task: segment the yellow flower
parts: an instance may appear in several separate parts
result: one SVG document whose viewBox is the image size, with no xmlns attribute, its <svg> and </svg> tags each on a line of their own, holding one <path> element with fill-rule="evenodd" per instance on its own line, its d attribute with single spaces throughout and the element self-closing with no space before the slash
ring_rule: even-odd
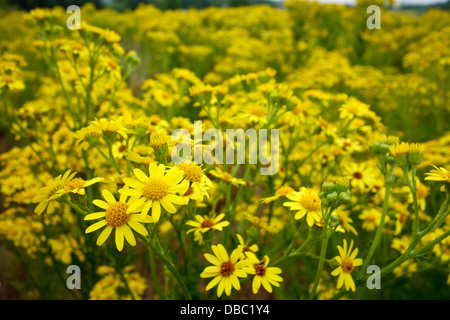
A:
<svg viewBox="0 0 450 320">
<path fill-rule="evenodd" d="M 190 220 L 186 221 L 186 225 L 192 226 L 192 229 L 188 230 L 186 234 L 193 232 L 198 233 L 205 233 L 211 230 L 215 230 L 222 231 L 224 226 L 225 227 L 231 224 L 227 221 L 221 221 L 225 216 L 224 212 L 212 218 L 210 218 L 207 216 L 196 215 L 195 217 L 197 221 Z"/>
<path fill-rule="evenodd" d="M 396 162 L 399 167 L 404 168 L 410 164 L 416 166 L 422 162 L 425 149 L 424 144 L 414 143 L 409 144 L 405 142 L 400 143 L 389 146 L 389 149 Z"/>
<path fill-rule="evenodd" d="M 25 85 L 23 81 L 9 75 L 4 75 L 0 77 L 0 89 L 2 88 L 6 88 L 12 91 L 12 92 L 16 92 L 21 91 L 25 89 Z"/>
<path fill-rule="evenodd" d="M 94 146 L 98 146 L 100 143 L 100 138 L 102 134 L 102 130 L 92 124 L 88 126 L 83 128 L 74 133 L 75 138 L 77 138 L 77 143 L 78 145 L 79 143 L 83 150 L 87 150 L 91 145 Z"/>
<path fill-rule="evenodd" d="M 105 179 L 101 177 L 97 177 L 86 181 L 86 180 L 79 178 L 70 179 L 72 180 L 66 182 L 63 189 L 62 189 L 57 192 L 68 193 L 73 193 L 83 195 L 85 194 L 85 188 L 94 184 L 98 182 L 100 182 L 104 180 Z"/>
<path fill-rule="evenodd" d="M 353 220 L 349 217 L 350 213 L 339 208 L 338 208 L 333 211 L 333 215 L 336 215 L 339 219 L 339 226 L 336 230 L 336 231 L 347 232 L 351 232 L 357 236 L 358 234 L 357 230 L 352 226 Z"/>
<path fill-rule="evenodd" d="M 290 210 L 298 211 L 295 215 L 295 219 L 300 219 L 306 216 L 307 223 L 309 227 L 313 226 L 315 221 L 318 222 L 321 220 L 321 201 L 317 191 L 309 188 L 302 187 L 299 192 L 292 192 L 286 195 L 287 198 L 293 202 L 286 202 L 282 205 L 290 207 Z"/>
<path fill-rule="evenodd" d="M 76 174 L 76 172 L 70 173 L 71 170 L 67 170 L 63 175 L 59 175 L 54 179 L 47 182 L 45 187 L 43 187 L 38 190 L 38 194 L 32 200 L 33 203 L 40 203 L 35 209 L 35 213 L 39 215 L 43 213 L 46 209 L 49 214 L 53 213 L 55 208 L 56 200 L 55 200 L 63 195 L 63 193 L 57 192 L 63 189 L 67 181 L 71 180 Z"/>
<path fill-rule="evenodd" d="M 392 248 L 397 250 L 402 254 L 404 253 L 409 246 L 409 245 L 411 241 L 411 237 L 407 235 L 406 235 L 399 238 L 394 238 L 392 241 L 391 246 Z"/>
<path fill-rule="evenodd" d="M 184 177 L 185 180 L 189 181 L 190 187 L 188 192 L 191 198 L 202 202 L 204 196 L 209 197 L 207 190 L 212 187 L 212 183 L 208 177 L 203 173 L 204 169 L 201 168 L 201 165 L 197 165 L 193 163 L 182 163 L 176 166 L 183 171 Z"/>
<path fill-rule="evenodd" d="M 275 194 L 276 195 L 265 198 L 263 198 L 262 197 L 261 202 L 266 204 L 274 201 L 282 197 L 285 197 L 292 192 L 294 192 L 294 189 L 288 186 L 281 186 L 275 193 Z"/>
<path fill-rule="evenodd" d="M 355 284 L 351 274 L 355 266 L 356 267 L 362 265 L 362 259 L 356 257 L 359 249 L 355 248 L 352 253 L 353 244 L 353 240 L 347 249 L 347 242 L 344 238 L 343 243 L 343 247 L 337 246 L 340 255 L 333 258 L 339 263 L 339 267 L 332 271 L 331 274 L 333 276 L 338 276 L 337 289 L 340 289 L 344 284 L 346 291 L 350 290 L 355 291 Z"/>
<path fill-rule="evenodd" d="M 223 172 L 220 168 L 214 168 L 216 169 L 210 171 L 210 175 L 211 174 L 216 177 L 227 183 L 231 183 L 233 185 L 237 187 L 240 185 L 246 185 L 246 182 L 241 179 L 236 178 L 227 172 Z"/>
<path fill-rule="evenodd" d="M 267 267 L 270 261 L 268 256 L 266 256 L 260 261 L 253 252 L 248 252 L 247 256 L 251 263 L 252 268 L 251 268 L 249 273 L 254 275 L 252 283 L 252 289 L 254 294 L 257 294 L 262 284 L 265 289 L 270 293 L 272 292 L 272 286 L 279 287 L 279 282 L 282 282 L 284 280 L 278 275 L 282 273 L 282 271 L 279 267 Z"/>
<path fill-rule="evenodd" d="M 154 163 L 150 163 L 149 168 L 149 176 L 139 169 L 134 169 L 134 173 L 137 179 L 131 178 L 123 178 L 126 188 L 119 190 L 119 193 L 130 196 L 139 196 L 145 198 L 145 204 L 141 214 L 144 216 L 152 209 L 152 217 L 155 222 L 158 222 L 161 214 L 161 205 L 168 213 L 175 213 L 177 210 L 173 204 L 184 205 L 185 203 L 184 199 L 179 194 L 184 195 L 189 187 L 189 182 L 183 179 L 183 172 L 174 166 L 166 172 L 166 167 L 162 164 L 157 165 Z"/>
<path fill-rule="evenodd" d="M 143 217 L 137 213 L 142 210 L 145 200 L 144 198 L 132 197 L 127 200 L 126 194 L 121 194 L 118 202 L 112 194 L 112 193 L 105 189 L 101 192 L 105 201 L 97 199 L 93 201 L 94 205 L 106 211 L 96 212 L 85 216 L 84 220 L 103 219 L 90 226 L 85 230 L 86 234 L 97 230 L 103 227 L 105 227 L 97 239 L 97 245 L 100 246 L 107 240 L 113 229 L 115 229 L 115 241 L 118 251 L 122 251 L 124 244 L 124 238 L 132 246 L 136 246 L 136 239 L 130 227 L 137 232 L 144 236 L 148 235 L 147 229 L 140 223 L 150 223 L 154 221 L 149 217 Z"/>
<path fill-rule="evenodd" d="M 446 169 L 442 167 L 438 167 L 434 165 L 432 166 L 436 169 L 430 171 L 430 172 L 424 174 L 426 175 L 425 180 L 438 181 L 442 181 L 448 183 L 450 183 L 450 172 Z"/>
<path fill-rule="evenodd" d="M 346 118 L 363 117 L 370 115 L 370 106 L 366 104 L 363 103 L 355 98 L 351 97 L 350 97 L 348 101 L 344 103 L 340 109 L 339 108 L 340 113 L 340 117 L 341 119 Z"/>
<path fill-rule="evenodd" d="M 152 132 L 150 136 L 150 146 L 153 148 L 160 148 L 166 146 L 168 146 L 168 139 L 164 133 L 155 131 L 156 132 Z"/>
<path fill-rule="evenodd" d="M 344 173 L 350 180 L 351 186 L 361 192 L 365 192 L 369 191 L 380 183 L 381 179 L 379 177 L 380 175 L 378 170 L 373 166 L 366 162 L 359 163 L 351 163 L 343 168 Z"/>
<path fill-rule="evenodd" d="M 236 290 L 240 290 L 240 283 L 238 278 L 245 278 L 250 270 L 248 260 L 242 260 L 238 261 L 242 252 L 241 248 L 234 249 L 230 257 L 223 245 L 219 244 L 217 245 L 213 245 L 212 248 L 214 255 L 209 253 L 205 253 L 204 256 L 213 266 L 206 267 L 200 275 L 201 278 L 214 278 L 207 285 L 205 290 L 207 291 L 217 285 L 217 296 L 220 297 L 225 290 L 226 295 L 230 296 L 233 286 Z"/>
<path fill-rule="evenodd" d="M 370 208 L 370 209 L 365 210 L 359 215 L 359 219 L 363 220 L 362 228 L 368 231 L 371 231 L 375 230 L 380 223 L 381 217 L 381 211 L 378 209 L 374 208 Z M 384 220 L 389 221 L 389 217 L 387 215 Z"/>
<path fill-rule="evenodd" d="M 237 236 L 239 243 L 238 248 L 242 248 L 242 252 L 241 259 L 246 258 L 247 251 L 248 252 L 256 253 L 259 249 L 258 245 L 256 244 L 249 246 L 245 244 L 244 240 L 240 234 L 235 235 Z"/>
<path fill-rule="evenodd" d="M 111 120 L 103 118 L 103 119 L 92 121 L 91 124 L 98 128 L 99 129 L 103 132 L 103 137 L 107 142 L 111 142 L 111 143 L 115 142 L 116 136 L 118 133 L 122 138 L 126 139 L 128 138 L 127 131 L 124 126 L 123 120 L 124 119 L 120 118 L 116 120 Z"/>
</svg>

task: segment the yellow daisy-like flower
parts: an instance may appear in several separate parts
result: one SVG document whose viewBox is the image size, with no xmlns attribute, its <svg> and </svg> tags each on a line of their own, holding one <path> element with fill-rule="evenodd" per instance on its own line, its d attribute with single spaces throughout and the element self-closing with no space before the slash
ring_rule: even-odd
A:
<svg viewBox="0 0 450 320">
<path fill-rule="evenodd" d="M 201 166 L 194 163 L 182 163 L 176 166 L 183 171 L 185 180 L 189 181 L 190 187 L 188 192 L 188 196 L 192 199 L 198 200 L 198 201 L 202 202 L 204 196 L 209 197 L 207 190 L 212 188 L 212 183 L 210 179 L 203 173 L 204 171 Z"/>
<path fill-rule="evenodd" d="M 84 220 L 103 219 L 90 226 L 85 230 L 86 234 L 97 230 L 103 227 L 105 227 L 97 239 L 97 245 L 100 246 L 107 240 L 113 229 L 115 229 L 115 241 L 118 251 L 122 251 L 124 244 L 124 238 L 132 246 L 136 246 L 136 239 L 131 229 L 144 236 L 148 236 L 148 230 L 140 223 L 150 223 L 154 221 L 149 217 L 142 217 L 139 213 L 145 202 L 145 198 L 134 197 L 128 198 L 125 194 L 121 194 L 118 202 L 109 190 L 102 190 L 103 197 L 107 202 L 97 199 L 93 201 L 94 205 L 106 211 L 96 212 L 85 216 Z"/>
<path fill-rule="evenodd" d="M 73 134 L 77 140 L 77 144 L 81 146 L 83 150 L 87 150 L 91 145 L 96 146 L 100 145 L 100 138 L 102 134 L 102 132 L 98 127 L 91 124 L 89 126 L 82 128 Z"/>
<path fill-rule="evenodd" d="M 289 207 L 290 210 L 297 211 L 294 218 L 297 220 L 303 218 L 306 214 L 307 223 L 309 227 L 313 226 L 315 221 L 318 222 L 321 220 L 321 200 L 319 196 L 317 191 L 309 188 L 302 187 L 299 192 L 292 192 L 286 195 L 286 197 L 293 202 L 286 202 L 282 205 Z"/>
<path fill-rule="evenodd" d="M 432 166 L 436 169 L 430 171 L 430 172 L 424 174 L 426 175 L 425 180 L 438 181 L 447 182 L 445 183 L 450 183 L 450 172 L 446 169 L 442 167 L 438 167 L 434 165 Z"/>
<path fill-rule="evenodd" d="M 71 179 L 72 180 L 66 182 L 63 189 L 62 189 L 57 192 L 68 193 L 73 193 L 83 195 L 85 194 L 85 190 L 84 188 L 88 187 L 98 182 L 100 182 L 104 180 L 105 179 L 101 177 L 97 177 L 89 180 L 85 180 L 81 178 L 77 178 Z"/>
<path fill-rule="evenodd" d="M 269 261 L 270 261 L 268 256 L 266 256 L 260 261 L 253 252 L 248 252 L 247 256 L 252 266 L 250 274 L 254 274 L 252 285 L 253 294 L 257 294 L 262 284 L 262 285 L 270 294 L 272 291 L 272 286 L 279 287 L 279 282 L 283 281 L 282 277 L 278 276 L 283 272 L 280 268 L 276 267 L 268 267 Z"/>
<path fill-rule="evenodd" d="M 155 222 L 158 222 L 161 214 L 161 205 L 168 213 L 175 213 L 177 210 L 173 204 L 181 205 L 186 204 L 183 198 L 179 194 L 184 195 L 189 187 L 189 182 L 184 179 L 182 171 L 175 167 L 170 168 L 166 173 L 166 167 L 162 164 L 150 163 L 149 168 L 149 176 L 139 169 L 134 169 L 134 173 L 137 179 L 131 178 L 123 178 L 126 187 L 119 191 L 123 195 L 144 197 L 145 203 L 141 214 L 144 216 L 152 209 L 152 217 Z"/>
<path fill-rule="evenodd" d="M 288 186 L 281 186 L 275 193 L 275 195 L 273 196 L 268 197 L 264 198 L 261 199 L 261 202 L 266 204 L 277 200 L 278 199 L 282 197 L 285 197 L 292 192 L 294 192 L 294 189 Z"/>
<path fill-rule="evenodd" d="M 47 182 L 45 187 L 40 188 L 37 195 L 32 199 L 32 203 L 39 203 L 35 209 L 35 213 L 39 215 L 43 213 L 47 208 L 47 213 L 52 214 L 54 211 L 57 198 L 61 197 L 64 193 L 58 192 L 63 189 L 67 181 L 70 181 L 76 174 L 76 172 L 70 173 L 71 170 L 67 170 L 63 175 L 59 175 L 54 179 Z"/>
<path fill-rule="evenodd" d="M 91 124 L 99 129 L 103 132 L 103 136 L 107 141 L 109 136 L 113 137 L 118 134 L 124 139 L 128 139 L 127 131 L 124 125 L 123 120 L 122 118 L 118 118 L 117 120 L 112 120 L 103 118 L 99 120 L 97 118 L 96 120 L 91 122 Z"/>
<path fill-rule="evenodd" d="M 362 226 L 362 228 L 368 231 L 372 231 L 376 229 L 380 223 L 381 219 L 381 210 L 376 208 L 368 208 L 370 209 L 363 210 L 361 214 L 359 215 L 359 219 L 363 221 Z M 385 220 L 389 222 L 389 218 L 386 214 Z"/>
<path fill-rule="evenodd" d="M 346 291 L 350 290 L 355 291 L 356 289 L 354 281 L 351 275 L 351 273 L 355 267 L 362 265 L 363 262 L 362 259 L 356 257 L 358 253 L 358 249 L 356 248 L 352 252 L 353 244 L 353 239 L 349 247 L 347 247 L 347 242 L 344 238 L 343 243 L 343 247 L 337 246 L 340 255 L 335 257 L 335 260 L 339 263 L 339 267 L 332 271 L 331 274 L 333 276 L 338 276 L 337 289 L 340 289 L 344 284 Z"/>
<path fill-rule="evenodd" d="M 220 168 L 214 168 L 216 169 L 210 171 L 210 174 L 222 180 L 227 183 L 231 183 L 233 185 L 237 187 L 241 185 L 246 185 L 246 183 L 244 180 L 233 177 L 230 173 L 222 171 Z"/>
<path fill-rule="evenodd" d="M 371 190 L 375 187 L 380 184 L 379 172 L 375 165 L 372 165 L 368 163 L 363 162 L 361 163 L 351 163 L 343 168 L 344 174 L 350 179 L 352 188 L 354 188 L 358 191 L 362 192 L 366 192 Z"/>
<path fill-rule="evenodd" d="M 205 253 L 204 256 L 213 266 L 206 267 L 200 275 L 201 278 L 214 278 L 207 285 L 205 290 L 207 291 L 217 285 L 217 296 L 220 297 L 225 290 L 226 295 L 230 296 L 233 286 L 236 290 L 240 290 L 240 283 L 238 278 L 246 278 L 250 270 L 248 260 L 239 260 L 242 252 L 241 248 L 234 249 L 230 257 L 223 245 L 219 244 L 217 245 L 213 245 L 212 248 L 214 255 L 209 253 Z"/>
<path fill-rule="evenodd" d="M 369 115 L 370 107 L 369 105 L 363 103 L 357 99 L 352 97 L 350 97 L 342 106 L 339 110 L 340 112 L 340 117 L 341 119 L 346 118 L 363 117 Z"/>
<path fill-rule="evenodd" d="M 242 248 L 242 253 L 241 257 L 242 259 L 246 258 L 247 251 L 248 252 L 256 253 L 259 249 L 258 245 L 256 244 L 254 244 L 250 246 L 246 245 L 244 240 L 240 234 L 235 235 L 237 236 L 239 243 L 238 248 Z"/>
<path fill-rule="evenodd" d="M 193 232 L 198 233 L 205 233 L 211 230 L 215 230 L 222 231 L 224 227 L 228 226 L 231 223 L 227 221 L 221 221 L 225 216 L 224 212 L 212 218 L 210 218 L 207 216 L 196 215 L 195 217 L 197 221 L 189 220 L 186 223 L 186 225 L 192 226 L 192 229 L 188 230 L 186 234 Z"/>
</svg>

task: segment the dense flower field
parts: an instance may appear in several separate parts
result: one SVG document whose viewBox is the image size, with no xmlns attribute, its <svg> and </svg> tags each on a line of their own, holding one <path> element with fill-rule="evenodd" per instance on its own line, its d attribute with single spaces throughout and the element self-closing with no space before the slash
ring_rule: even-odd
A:
<svg viewBox="0 0 450 320">
<path fill-rule="evenodd" d="M 81 6 L 81 29 L 68 29 L 66 8 L 0 11 L 0 116 L 2 137 L 0 161 L 1 210 L 0 215 L 0 299 L 236 299 L 449 299 L 450 278 L 449 205 L 450 187 L 450 103 L 450 12 L 432 9 L 418 18 L 381 9 L 381 29 L 367 29 L 367 6 L 384 1 L 359 1 L 355 8 L 304 1 L 286 1 L 284 9 L 260 6 L 163 12 L 145 4 L 132 11 L 96 10 L 92 5 Z M 244 139 L 234 139 L 233 132 L 246 132 Z"/>
</svg>

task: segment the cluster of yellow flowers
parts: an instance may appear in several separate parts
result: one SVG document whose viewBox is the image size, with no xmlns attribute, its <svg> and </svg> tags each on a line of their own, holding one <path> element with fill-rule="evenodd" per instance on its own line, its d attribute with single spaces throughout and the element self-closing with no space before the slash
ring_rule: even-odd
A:
<svg viewBox="0 0 450 320">
<path fill-rule="evenodd" d="M 60 8 L 3 13 L 0 30 L 7 30 L 14 19 L 18 37 L 1 39 L 0 64 L 1 128 L 5 134 L 5 149 L 0 156 L 1 211 L 0 216 L 0 244 L 15 254 L 26 270 L 27 281 L 36 281 L 27 288 L 43 299 L 56 296 L 92 299 L 201 298 L 229 296 L 246 299 L 251 292 L 259 297 L 327 299 L 344 297 L 367 298 L 382 294 L 364 291 L 368 265 L 379 265 L 382 277 L 427 277 L 426 270 L 434 270 L 436 277 L 449 274 L 450 260 L 449 224 L 450 167 L 450 135 L 445 120 L 448 112 L 449 13 L 434 10 L 417 19 L 383 11 L 383 22 L 396 32 L 362 30 L 364 0 L 354 8 L 303 1 L 287 1 L 282 11 L 266 6 L 162 12 L 152 6 L 140 5 L 136 10 L 120 13 L 110 10 L 99 11 L 88 5 L 82 7 L 83 17 L 80 30 L 65 29 L 65 12 Z M 79 294 L 66 288 L 67 265 L 80 265 L 83 284 Z M 193 154 L 209 154 L 218 161 L 201 163 L 183 153 L 185 160 L 177 163 L 173 156 L 188 150 Z M 279 142 L 271 136 L 251 138 L 251 131 L 278 130 Z M 277 174 L 263 175 L 260 170 L 275 165 L 273 154 L 278 154 Z M 229 130 L 245 132 L 248 138 L 236 141 Z M 220 131 L 220 136 L 206 138 L 209 129 Z M 264 143 L 268 154 L 261 156 Z"/>
</svg>

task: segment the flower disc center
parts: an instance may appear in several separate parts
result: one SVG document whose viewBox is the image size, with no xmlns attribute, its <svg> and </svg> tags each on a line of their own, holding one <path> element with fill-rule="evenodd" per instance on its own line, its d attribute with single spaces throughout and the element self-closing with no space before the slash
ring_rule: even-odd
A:
<svg viewBox="0 0 450 320">
<path fill-rule="evenodd" d="M 167 185 L 163 179 L 161 178 L 150 177 L 144 184 L 142 188 L 142 193 L 147 199 L 154 200 L 158 200 L 164 197 L 167 193 Z"/>
</svg>

